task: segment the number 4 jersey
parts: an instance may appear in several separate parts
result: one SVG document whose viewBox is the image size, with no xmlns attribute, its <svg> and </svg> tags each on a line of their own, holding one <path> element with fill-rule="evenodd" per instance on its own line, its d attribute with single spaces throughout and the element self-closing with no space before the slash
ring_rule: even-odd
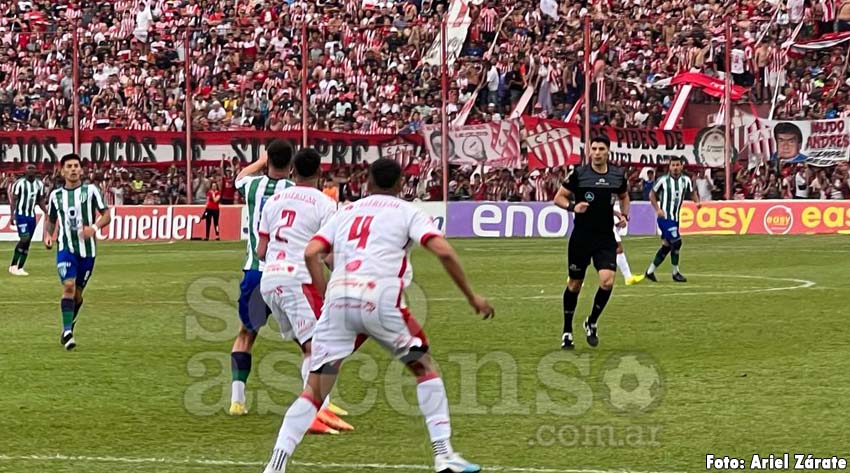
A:
<svg viewBox="0 0 850 473">
<path fill-rule="evenodd" d="M 286 272 L 301 284 L 311 284 L 311 279 L 304 262 L 304 252 L 309 241 L 332 217 L 336 209 L 336 203 L 329 197 L 317 189 L 309 187 L 295 186 L 275 194 L 266 204 L 263 209 L 259 227 L 259 235 L 269 237 L 269 244 L 265 259 L 265 271 Z"/>
<path fill-rule="evenodd" d="M 314 238 L 333 246 L 334 266 L 330 284 L 351 277 L 362 277 L 377 280 L 400 278 L 405 288 L 411 283 L 413 275 L 408 258 L 413 241 L 424 245 L 429 238 L 442 234 L 428 215 L 411 204 L 393 196 L 373 195 L 353 203 L 342 206 Z"/>
</svg>

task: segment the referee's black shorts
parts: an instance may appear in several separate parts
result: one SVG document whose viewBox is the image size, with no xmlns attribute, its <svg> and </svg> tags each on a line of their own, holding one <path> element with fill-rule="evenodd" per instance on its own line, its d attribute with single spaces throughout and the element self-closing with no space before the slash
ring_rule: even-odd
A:
<svg viewBox="0 0 850 473">
<path fill-rule="evenodd" d="M 617 245 L 612 232 L 608 236 L 572 235 L 568 244 L 568 270 L 569 278 L 575 280 L 581 280 L 585 278 L 586 271 L 592 260 L 594 266 L 597 271 L 604 270 L 616 271 L 616 253 Z"/>
</svg>

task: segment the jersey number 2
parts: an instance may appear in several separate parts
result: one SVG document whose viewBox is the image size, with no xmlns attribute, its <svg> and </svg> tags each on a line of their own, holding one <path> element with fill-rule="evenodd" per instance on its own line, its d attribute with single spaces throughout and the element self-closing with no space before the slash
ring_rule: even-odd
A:
<svg viewBox="0 0 850 473">
<path fill-rule="evenodd" d="M 373 216 L 359 216 L 355 218 L 350 230 L 348 238 L 349 241 L 358 240 L 356 248 L 360 249 L 365 249 L 370 232 L 370 227 L 373 220 Z"/>
<path fill-rule="evenodd" d="M 285 210 L 281 212 L 280 218 L 280 222 L 277 228 L 275 235 L 276 240 L 280 241 L 287 242 L 286 238 L 282 234 L 284 230 L 293 226 L 295 217 L 296 217 L 296 212 L 292 210 Z"/>
</svg>

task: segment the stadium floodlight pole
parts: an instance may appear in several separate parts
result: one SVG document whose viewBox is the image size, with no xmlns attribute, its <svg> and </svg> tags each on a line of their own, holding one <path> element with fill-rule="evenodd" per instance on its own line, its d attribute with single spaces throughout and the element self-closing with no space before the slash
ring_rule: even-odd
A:
<svg viewBox="0 0 850 473">
<path fill-rule="evenodd" d="M 591 68 L 593 65 L 591 59 L 591 31 L 590 14 L 588 13 L 584 19 L 583 38 L 584 36 L 584 100 L 584 151 L 582 154 L 582 164 L 588 163 L 588 152 L 590 144 L 591 134 L 590 130 L 591 122 L 590 118 L 591 108 L 591 94 L 590 90 L 592 78 Z"/>
<path fill-rule="evenodd" d="M 302 147 L 308 147 L 308 115 L 309 111 L 308 102 L 307 83 L 308 69 L 307 62 L 308 56 L 307 52 L 308 46 L 308 33 L 306 20 L 302 20 L 302 43 L 301 52 L 302 66 L 301 89 L 302 104 L 301 109 L 302 121 L 301 125 L 302 129 Z"/>
<path fill-rule="evenodd" d="M 184 77 L 185 91 L 184 106 L 185 146 L 186 172 L 186 191 L 187 205 L 193 204 L 192 193 L 192 136 L 191 132 L 192 124 L 192 100 L 191 95 L 192 87 L 190 73 L 191 75 L 190 58 L 191 54 L 190 41 L 190 27 L 188 23 L 184 34 Z"/>
<path fill-rule="evenodd" d="M 75 19 L 73 23 L 72 46 L 72 82 L 73 92 L 72 96 L 73 118 L 73 152 L 79 156 L 80 154 L 80 114 L 79 91 L 80 84 L 79 79 L 79 21 Z"/>
<path fill-rule="evenodd" d="M 732 200 L 731 185 L 731 161 L 732 149 L 731 136 L 732 116 L 734 112 L 731 95 L 732 82 L 731 65 L 731 55 L 732 35 L 731 20 L 728 16 L 725 20 L 725 40 L 726 44 L 725 51 L 725 60 L 726 68 L 724 76 L 725 80 L 724 92 L 725 110 L 724 122 L 725 146 L 724 152 L 725 174 L 725 192 L 726 200 Z"/>
<path fill-rule="evenodd" d="M 442 173 L 442 186 L 443 202 L 448 203 L 448 187 L 449 159 L 448 155 L 449 149 L 449 127 L 447 113 L 448 68 L 447 63 L 447 23 L 445 17 L 441 22 L 441 29 L 440 33 L 441 41 L 441 101 L 442 105 L 441 118 L 441 132 L 442 136 L 441 143 Z"/>
</svg>

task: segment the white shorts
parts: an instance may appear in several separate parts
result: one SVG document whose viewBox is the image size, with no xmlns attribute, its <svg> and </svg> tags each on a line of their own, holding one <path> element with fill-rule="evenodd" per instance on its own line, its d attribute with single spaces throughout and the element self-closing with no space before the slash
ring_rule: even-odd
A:
<svg viewBox="0 0 850 473">
<path fill-rule="evenodd" d="M 299 281 L 288 276 L 264 273 L 260 287 L 263 299 L 270 308 L 280 327 L 281 336 L 286 340 L 293 340 L 301 344 L 313 339 L 318 317 L 320 316 L 322 308 L 322 298 L 312 284 L 303 284 Z"/>
<path fill-rule="evenodd" d="M 397 358 L 403 358 L 415 347 L 427 348 L 428 344 L 426 335 L 419 324 L 406 307 L 403 292 L 403 282 L 399 279 L 378 281 L 365 278 L 348 278 L 330 283 L 327 291 L 322 313 L 316 328 L 312 346 L 311 372 L 327 364 L 342 361 L 358 349 L 367 338 L 372 338 Z"/>
</svg>

